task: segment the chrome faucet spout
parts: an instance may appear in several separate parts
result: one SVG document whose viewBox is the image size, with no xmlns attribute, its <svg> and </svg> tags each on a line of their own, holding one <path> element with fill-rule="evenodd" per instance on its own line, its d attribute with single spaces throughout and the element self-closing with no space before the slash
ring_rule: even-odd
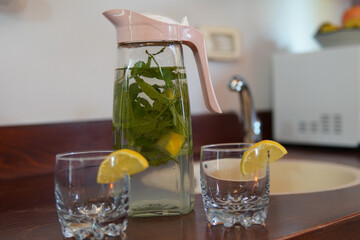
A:
<svg viewBox="0 0 360 240">
<path fill-rule="evenodd" d="M 230 79 L 229 84 L 229 89 L 232 91 L 238 92 L 240 97 L 241 109 L 241 115 L 243 120 L 244 128 L 244 134 L 245 132 L 244 141 L 247 142 L 257 142 L 262 139 L 261 130 L 261 123 L 257 116 L 251 92 L 246 80 L 242 76 L 235 75 Z"/>
</svg>

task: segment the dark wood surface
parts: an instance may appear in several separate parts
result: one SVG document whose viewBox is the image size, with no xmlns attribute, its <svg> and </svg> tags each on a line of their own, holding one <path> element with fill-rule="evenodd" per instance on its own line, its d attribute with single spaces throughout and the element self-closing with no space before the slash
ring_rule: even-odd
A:
<svg viewBox="0 0 360 240">
<path fill-rule="evenodd" d="M 111 121 L 98 121 L 97 122 L 75 123 L 6 127 L 0 127 L 0 240 L 15 240 L 40 239 L 49 240 L 62 238 L 55 207 L 53 170 L 55 154 L 60 152 L 111 148 Z M 222 226 L 210 227 L 206 221 L 200 195 L 196 195 L 195 207 L 193 212 L 185 216 L 141 218 L 130 218 L 126 234 L 128 239 L 199 239 L 346 239 L 360 239 L 360 185 L 345 189 L 318 193 L 290 195 L 278 195 L 270 196 L 269 214 L 266 226 L 256 226 L 246 229 L 241 227 L 227 228 Z M 194 145 L 198 147 L 203 144 L 221 142 L 239 141 L 240 137 L 234 134 L 238 120 L 231 114 L 223 117 L 216 116 L 204 119 L 200 117 L 193 117 Z M 286 146 L 289 152 L 288 158 L 311 158 L 315 160 L 337 162 L 360 168 L 360 149 L 318 148 L 314 147 Z M 228 123 L 225 129 L 219 133 L 227 135 L 222 137 L 210 135 L 208 129 L 204 125 L 215 127 L 224 122 Z M 199 136 L 198 129 L 204 132 L 207 137 Z M 238 126 L 236 131 L 242 131 Z"/>
</svg>

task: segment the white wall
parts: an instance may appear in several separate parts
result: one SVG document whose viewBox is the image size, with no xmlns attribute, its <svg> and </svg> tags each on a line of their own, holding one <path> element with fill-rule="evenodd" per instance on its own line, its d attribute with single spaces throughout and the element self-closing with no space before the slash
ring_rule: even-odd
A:
<svg viewBox="0 0 360 240">
<path fill-rule="evenodd" d="M 0 0 L 0 125 L 28 124 L 37 123 L 100 119 L 110 119 L 112 114 L 112 102 L 114 71 L 116 57 L 115 28 L 100 14 L 106 10 L 116 8 L 125 8 L 140 12 L 150 12 L 171 17 L 178 20 L 187 15 L 191 26 L 207 25 L 233 27 L 238 28 L 242 35 L 243 56 L 240 60 L 231 62 L 210 62 L 210 71 L 215 89 L 221 108 L 225 111 L 239 111 L 240 106 L 237 94 L 228 91 L 227 84 L 230 77 L 234 74 L 241 74 L 247 79 L 253 92 L 257 110 L 271 110 L 271 55 L 277 51 L 290 51 L 299 52 L 313 50 L 319 48 L 312 38 L 319 24 L 327 20 L 339 25 L 342 12 L 349 6 L 351 1 L 337 0 L 226 0 L 222 1 L 210 0 L 159 0 L 155 1 L 141 0 L 124 1 L 110 0 Z M 192 114 L 207 113 L 203 103 L 194 60 L 190 50 L 185 48 L 185 64 L 187 68 L 191 102 Z"/>
</svg>

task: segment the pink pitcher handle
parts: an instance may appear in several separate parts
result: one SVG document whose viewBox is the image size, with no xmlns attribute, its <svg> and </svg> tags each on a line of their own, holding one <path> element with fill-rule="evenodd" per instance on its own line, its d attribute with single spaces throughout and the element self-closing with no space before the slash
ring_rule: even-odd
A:
<svg viewBox="0 0 360 240">
<path fill-rule="evenodd" d="M 196 62 L 201 84 L 204 101 L 206 106 L 211 112 L 216 113 L 222 113 L 221 109 L 216 98 L 213 87 L 211 81 L 206 51 L 205 44 L 205 40 L 201 32 L 196 29 L 187 26 L 183 26 L 182 31 L 183 31 L 182 35 L 183 37 L 182 39 L 183 43 L 190 47 L 192 49 Z"/>
</svg>

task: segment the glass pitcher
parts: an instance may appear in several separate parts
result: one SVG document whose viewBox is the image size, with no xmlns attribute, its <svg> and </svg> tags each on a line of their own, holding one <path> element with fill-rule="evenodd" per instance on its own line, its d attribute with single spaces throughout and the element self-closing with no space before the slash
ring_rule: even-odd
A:
<svg viewBox="0 0 360 240">
<path fill-rule="evenodd" d="M 190 106 L 187 81 L 183 58 L 182 40 L 171 37 L 164 37 L 178 26 L 183 25 L 164 23 L 134 12 L 126 10 L 110 10 L 103 14 L 116 26 L 118 35 L 118 64 L 114 87 L 113 120 L 113 140 L 115 149 L 132 149 L 142 154 L 149 162 L 150 167 L 145 171 L 131 177 L 130 205 L 130 216 L 180 215 L 189 213 L 193 209 L 194 203 L 193 151 Z M 209 79 L 202 80 L 211 91 L 208 103 L 218 107 Z M 155 26 L 158 30 L 160 25 L 165 27 L 161 34 L 154 34 L 153 29 L 147 33 L 149 26 Z M 220 108 L 213 110 L 219 112 Z"/>
</svg>

